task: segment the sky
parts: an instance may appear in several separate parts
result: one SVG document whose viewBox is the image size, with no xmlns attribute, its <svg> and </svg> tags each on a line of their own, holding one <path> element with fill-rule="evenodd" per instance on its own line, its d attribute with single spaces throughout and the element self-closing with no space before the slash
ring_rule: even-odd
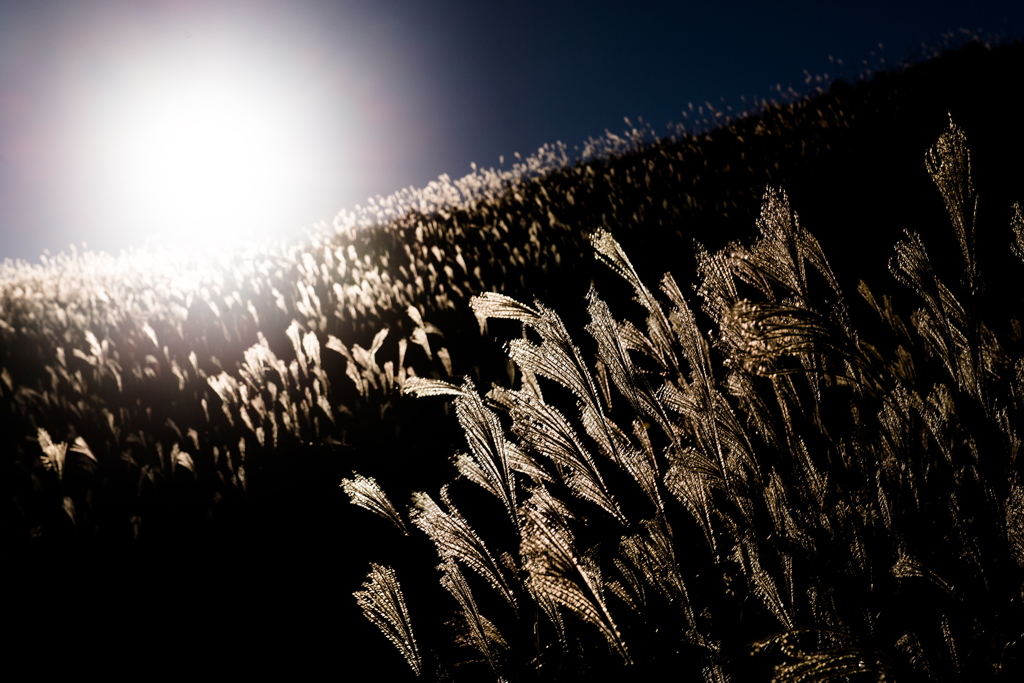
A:
<svg viewBox="0 0 1024 683">
<path fill-rule="evenodd" d="M 856 77 L 864 60 L 895 62 L 961 28 L 1018 38 L 1024 35 L 1024 3 L 972 1 L 825 3 L 605 1 L 367 0 L 53 0 L 42 2 L 0 0 L 0 259 L 36 260 L 74 245 L 112 253 L 151 242 L 218 250 L 242 239 L 298 239 L 308 227 L 376 196 L 426 184 L 444 174 L 456 179 L 479 167 L 509 167 L 514 153 L 529 155 L 546 143 L 563 142 L 571 149 L 608 130 L 619 134 L 642 118 L 660 135 L 692 103 L 726 103 L 741 109 L 741 97 L 770 97 L 777 83 L 802 89 L 806 73 Z"/>
</svg>

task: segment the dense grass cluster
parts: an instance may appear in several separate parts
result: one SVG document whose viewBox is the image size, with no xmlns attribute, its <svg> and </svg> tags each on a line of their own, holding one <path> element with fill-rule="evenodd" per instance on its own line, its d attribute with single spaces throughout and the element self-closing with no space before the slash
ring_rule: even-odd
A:
<svg viewBox="0 0 1024 683">
<path fill-rule="evenodd" d="M 654 295 L 607 231 L 591 237 L 598 256 L 632 289 L 635 311 L 619 320 L 594 289 L 587 296 L 592 357 L 581 352 L 555 311 L 492 293 L 476 297 L 472 307 L 480 318 L 517 320 L 524 332 L 505 346 L 521 377 L 517 389 L 493 388 L 481 399 L 472 384 L 409 379 L 403 390 L 417 396 L 452 395 L 469 450 L 454 457 L 459 476 L 435 494 L 416 493 L 407 518 L 435 543 L 440 583 L 452 596 L 450 616 L 427 628 L 443 653 L 437 666 L 465 680 L 479 680 L 487 664 L 499 680 L 586 680 L 607 675 L 620 663 L 650 674 L 668 669 L 713 682 L 771 674 L 773 680 L 1013 680 L 1021 674 L 1020 626 L 1024 621 L 1024 488 L 1019 469 L 1024 361 L 1018 306 L 1009 307 L 1002 292 L 987 290 L 975 248 L 976 197 L 964 133 L 951 124 L 927 155 L 927 168 L 945 203 L 962 260 L 943 266 L 930 260 L 922 237 L 911 232 L 896 246 L 892 272 L 912 293 L 913 305 L 904 309 L 863 283 L 848 301 L 817 240 L 799 224 L 783 192 L 767 193 L 753 245 L 734 242 L 714 255 L 698 250 L 697 312 L 670 273 Z M 417 672 L 426 666 L 392 569 L 375 566 L 359 596 L 365 613 L 387 632 Z M 409 533 L 409 525 L 371 479 L 345 481 L 351 499 Z M 1024 259 L 1024 219 L 1018 204 L 1004 233 L 1017 256 Z M 445 619 L 451 632 L 435 636 Z"/>
<path fill-rule="evenodd" d="M 1006 87 L 1024 70 L 1021 46 L 972 46 L 915 66 L 829 90 L 660 141 L 641 130 L 592 142 L 578 164 L 557 144 L 502 171 L 486 170 L 374 201 L 302 243 L 212 258 L 150 250 L 113 257 L 86 252 L 0 266 L 0 493 L 3 573 L 11 575 L 14 622 L 27 636 L 65 616 L 97 621 L 119 604 L 130 616 L 112 631 L 150 654 L 170 635 L 157 613 L 217 605 L 217 619 L 192 618 L 194 657 L 245 649 L 255 669 L 278 646 L 274 661 L 291 674 L 297 665 L 287 648 L 318 637 L 322 609 L 344 624 L 370 617 L 423 676 L 563 681 L 629 665 L 636 676 L 668 665 L 712 681 L 774 674 L 786 681 L 865 673 L 900 680 L 1019 676 L 1023 490 L 1017 474 L 1021 337 L 1016 283 L 1024 229 L 1018 209 L 1007 233 L 1008 207 L 1021 199 L 1022 168 L 1002 163 L 1024 152 L 1024 137 L 1006 105 Z M 268 606 L 285 604 L 294 628 L 281 633 Z M 365 666 L 376 671 L 402 660 L 385 650 Z M 948 113 L 971 134 L 974 169 L 959 128 L 946 129 Z M 383 637 L 358 633 L 351 647 L 368 652 Z M 82 652 L 107 637 L 77 633 Z M 735 241 L 758 225 L 755 241 Z"/>
</svg>

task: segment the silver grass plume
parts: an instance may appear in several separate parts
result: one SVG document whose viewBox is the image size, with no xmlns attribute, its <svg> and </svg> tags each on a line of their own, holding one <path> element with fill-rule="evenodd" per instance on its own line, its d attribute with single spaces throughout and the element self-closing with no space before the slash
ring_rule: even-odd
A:
<svg viewBox="0 0 1024 683">
<path fill-rule="evenodd" d="M 606 458 L 614 462 L 628 471 L 627 463 L 635 449 L 628 437 L 618 426 L 615 422 L 606 415 L 603 410 L 597 409 L 591 405 L 582 402 L 578 405 L 580 412 L 580 421 L 586 434 L 597 444 L 599 452 Z"/>
<path fill-rule="evenodd" d="M 791 612 L 792 604 L 787 607 L 780 594 L 775 580 L 761 565 L 757 541 L 750 533 L 746 533 L 738 541 L 734 549 L 733 557 L 742 567 L 747 577 L 753 592 L 786 629 L 792 630 L 795 626 Z"/>
<path fill-rule="evenodd" d="M 649 575 L 640 559 L 636 548 L 630 537 L 624 537 L 620 542 L 617 554 L 612 562 L 624 581 L 612 580 L 606 582 L 606 587 L 636 613 L 640 613 L 647 607 L 648 601 L 646 587 L 649 579 Z"/>
<path fill-rule="evenodd" d="M 565 652 L 569 646 L 569 632 L 560 603 L 544 590 L 542 585 L 536 585 L 527 579 L 522 584 L 536 604 L 540 606 L 551 622 L 557 635 L 557 639 Z M 547 514 L 557 516 L 567 521 L 575 518 L 572 512 L 562 501 L 553 498 L 542 486 L 535 489 L 545 494 L 542 503 L 547 510 Z"/>
<path fill-rule="evenodd" d="M 661 284 L 661 289 L 669 297 L 672 307 L 669 313 L 669 320 L 683 356 L 690 365 L 691 381 L 708 383 L 713 381 L 709 346 L 705 337 L 697 327 L 694 315 L 675 280 L 670 274 L 665 274 Z"/>
<path fill-rule="evenodd" d="M 609 411 L 613 409 L 611 387 L 606 364 L 599 358 L 594 361 L 597 383 L 606 406 Z"/>
<path fill-rule="evenodd" d="M 538 345 L 526 339 L 516 339 L 508 342 L 508 355 L 518 365 L 558 383 L 572 391 L 581 400 L 590 404 L 595 404 L 597 400 L 597 393 L 579 351 L 572 343 L 561 321 L 554 312 L 546 310 L 544 325 L 538 327 L 542 337 L 542 343 Z"/>
<path fill-rule="evenodd" d="M 712 551 L 717 552 L 717 541 L 711 513 L 716 510 L 713 504 L 713 488 L 724 489 L 725 483 L 720 469 L 697 450 L 689 447 L 681 454 L 673 456 L 668 469 L 664 476 L 664 483 L 667 490 L 679 500 L 699 525 Z"/>
<path fill-rule="evenodd" d="M 807 373 L 808 368 L 818 364 L 808 362 L 810 357 L 833 358 L 841 363 L 840 367 L 824 369 L 829 376 L 876 390 L 881 389 L 881 383 L 869 362 L 860 352 L 854 340 L 849 338 L 842 329 L 812 310 L 798 306 L 743 300 L 735 304 L 721 321 L 722 343 L 727 350 L 728 358 L 727 363 L 757 375 L 773 377 L 780 374 Z M 799 364 L 779 364 L 787 357 L 797 360 Z"/>
<path fill-rule="evenodd" d="M 646 377 L 642 375 L 633 363 L 622 341 L 621 330 L 616 324 L 606 303 L 597 296 L 592 287 L 588 295 L 588 311 L 592 319 L 586 328 L 598 344 L 598 354 L 605 362 L 609 373 L 615 385 L 626 398 L 637 414 L 658 425 L 670 440 L 672 447 L 679 450 L 682 446 L 677 437 L 677 432 L 658 395 L 651 387 Z M 640 480 L 645 475 L 635 467 L 640 463 L 637 450 L 623 436 L 622 445 L 615 448 L 619 464 Z M 609 428 L 601 431 L 614 436 L 616 431 L 610 428 L 609 420 Z M 645 487 L 646 491 L 650 497 L 651 487 Z M 644 462 L 654 463 L 652 459 Z"/>
<path fill-rule="evenodd" d="M 354 356 L 347 346 L 339 339 L 333 335 L 329 335 L 326 348 L 336 352 L 343 356 L 346 361 L 346 375 L 353 383 L 356 387 L 360 395 L 365 398 L 369 395 L 370 386 L 368 381 L 361 375 Z"/>
<path fill-rule="evenodd" d="M 410 511 L 410 517 L 413 523 L 427 534 L 434 543 L 441 558 L 458 560 L 478 574 L 515 609 L 517 603 L 513 592 L 498 563 L 491 554 L 484 542 L 470 526 L 468 522 L 453 508 L 448 512 L 443 511 L 437 503 L 426 493 L 418 492 L 413 494 L 413 506 Z"/>
<path fill-rule="evenodd" d="M 728 257 L 736 276 L 761 290 L 767 296 L 775 298 L 772 285 L 783 288 L 785 296 L 793 296 L 805 301 L 809 299 L 807 268 L 808 263 L 823 276 L 834 294 L 841 299 L 841 290 L 817 240 L 800 225 L 796 216 L 791 209 L 786 192 L 776 188 L 768 188 L 765 192 L 757 225 L 761 233 L 751 248 L 734 247 Z"/>
<path fill-rule="evenodd" d="M 896 245 L 896 254 L 890 263 L 890 269 L 897 279 L 912 290 L 923 299 L 926 307 L 913 313 L 911 319 L 930 354 L 938 358 L 946 367 L 948 373 L 962 387 L 975 397 L 981 399 L 981 389 L 978 383 L 968 335 L 969 325 L 967 311 L 963 305 L 935 273 L 921 237 L 916 233 L 908 233 L 906 238 Z"/>
<path fill-rule="evenodd" d="M 560 317 L 553 311 L 536 302 L 532 308 L 519 303 L 507 296 L 491 293 L 486 293 L 473 298 L 470 303 L 477 316 L 518 320 L 538 333 L 542 341 L 539 345 L 524 338 L 511 341 L 508 345 L 509 358 L 522 368 L 550 379 L 569 389 L 581 400 L 599 409 L 597 390 L 579 350 L 573 343 Z"/>
<path fill-rule="evenodd" d="M 859 281 L 858 286 L 858 294 L 865 300 L 878 316 L 897 337 L 901 342 L 910 343 L 911 338 L 910 327 L 894 310 L 892 298 L 887 295 L 883 295 L 880 300 L 876 298 L 870 288 L 864 281 Z"/>
<path fill-rule="evenodd" d="M 514 525 L 518 527 L 516 493 L 509 463 L 511 459 L 509 452 L 514 448 L 504 437 L 504 433 L 496 415 L 484 405 L 472 382 L 467 378 L 455 400 L 456 414 L 475 460 L 475 467 L 468 468 L 469 478 L 503 502 Z"/>
<path fill-rule="evenodd" d="M 398 649 L 406 659 L 416 675 L 422 674 L 422 662 L 412 630 L 408 612 L 400 585 L 392 568 L 373 563 L 361 590 L 353 593 L 365 617 L 380 628 L 383 633 Z"/>
<path fill-rule="evenodd" d="M 540 320 L 541 312 L 521 303 L 506 295 L 493 292 L 486 292 L 471 298 L 470 305 L 482 328 L 487 318 L 493 318 L 517 320 L 524 323 L 531 324 Z"/>
<path fill-rule="evenodd" d="M 537 400 L 525 392 L 509 392 L 514 401 L 510 414 L 513 420 L 512 431 L 525 448 L 552 461 L 559 469 L 566 484 L 579 498 L 594 503 L 619 520 L 626 521 L 608 489 L 594 460 L 563 414 L 552 406 Z"/>
<path fill-rule="evenodd" d="M 649 348 L 655 353 L 662 366 L 678 372 L 675 362 L 675 351 L 669 321 L 657 301 L 644 284 L 622 248 L 607 230 L 601 229 L 591 236 L 591 242 L 599 259 L 603 261 L 634 289 L 637 301 L 644 306 L 648 314 L 647 323 L 650 340 Z"/>
<path fill-rule="evenodd" d="M 597 294 L 592 286 L 587 295 L 588 311 L 592 321 L 585 328 L 598 344 L 598 354 L 604 362 L 613 382 L 635 410 L 642 415 L 657 418 L 660 411 L 649 390 L 629 356 L 619 327 L 612 316 L 608 306 Z"/>
<path fill-rule="evenodd" d="M 300 371 L 304 377 L 307 369 L 307 360 L 303 344 L 302 343 L 299 323 L 293 319 L 289 326 L 286 330 L 286 334 L 291 342 L 296 355 Z"/>
<path fill-rule="evenodd" d="M 537 344 L 524 337 L 507 343 L 508 357 L 526 373 L 541 375 L 562 385 L 574 393 L 581 402 L 580 408 L 585 430 L 596 442 L 606 456 L 620 464 L 623 442 L 616 434 L 604 412 L 598 390 L 587 365 L 583 360 L 579 350 L 573 343 L 560 317 L 536 301 L 533 308 L 522 305 L 503 295 L 485 294 L 474 298 L 471 303 L 477 315 L 512 319 L 520 321 L 540 335 L 541 343 Z"/>
<path fill-rule="evenodd" d="M 1019 202 L 1013 204 L 1013 215 L 1011 219 L 1011 228 L 1013 240 L 1011 247 L 1014 255 L 1024 261 L 1024 213 Z"/>
<path fill-rule="evenodd" d="M 964 275 L 966 285 L 971 292 L 976 291 L 977 265 L 974 251 L 975 241 L 975 222 L 978 199 L 971 180 L 970 155 L 965 134 L 954 123 L 950 114 L 948 126 L 937 141 L 927 152 L 925 159 L 926 168 L 941 194 L 952 223 L 963 255 L 965 268 Z"/>
<path fill-rule="evenodd" d="M 718 464 L 716 477 L 732 489 L 732 480 L 735 475 L 728 462 L 737 459 L 756 474 L 758 469 L 747 434 L 720 390 L 713 373 L 708 341 L 697 327 L 694 315 L 671 274 L 666 276 L 662 280 L 662 289 L 670 299 L 672 306 L 669 317 L 683 354 L 690 365 L 690 385 L 680 376 L 677 384 L 667 380 L 658 392 L 658 403 L 689 420 L 690 431 L 703 451 L 713 455 Z M 721 317 L 725 315 L 727 298 L 735 298 L 736 294 L 732 278 L 724 268 L 724 262 L 715 266 L 707 256 L 706 266 L 729 282 L 722 281 L 715 296 L 716 303 L 710 304 Z M 756 414 L 760 417 L 759 426 L 768 434 L 775 434 L 768 419 L 771 413 L 765 403 Z M 686 449 L 678 446 L 675 450 L 677 460 Z M 752 391 L 746 394 L 759 400 L 761 393 Z M 704 291 L 706 303 L 710 294 Z M 710 533 L 710 526 L 705 526 L 706 533 Z M 730 379 L 737 374 L 731 372 Z"/>
<path fill-rule="evenodd" d="M 813 549 L 813 541 L 801 528 L 790 511 L 799 508 L 788 494 L 782 479 L 777 470 L 772 469 L 764 495 L 766 505 L 777 533 L 781 537 L 786 538 L 798 543 L 804 548 L 809 551 Z"/>
<path fill-rule="evenodd" d="M 639 352 L 650 358 L 660 362 L 659 356 L 648 336 L 628 320 L 616 321 L 617 333 L 624 348 L 629 351 Z"/>
<path fill-rule="evenodd" d="M 443 395 L 460 396 L 464 394 L 463 389 L 442 380 L 431 379 L 415 376 L 407 378 L 402 385 L 402 394 L 418 397 L 439 396 Z"/>
<path fill-rule="evenodd" d="M 529 368 L 519 368 L 521 377 L 522 390 L 528 393 L 538 400 L 542 401 L 544 400 L 542 391 L 535 374 Z"/>
<path fill-rule="evenodd" d="M 774 448 L 785 448 L 786 437 L 777 417 L 769 403 L 769 395 L 757 386 L 758 377 L 745 372 L 732 372 L 727 375 L 724 384 L 730 394 L 736 401 L 751 431 Z"/>
<path fill-rule="evenodd" d="M 459 603 L 469 634 L 469 640 L 478 651 L 485 656 L 494 671 L 500 676 L 501 655 L 508 650 L 508 644 L 491 621 L 481 614 L 468 583 L 455 562 L 449 558 L 438 567 L 442 574 L 440 583 Z"/>
<path fill-rule="evenodd" d="M 80 454 L 91 460 L 95 463 L 98 463 L 97 458 L 82 436 L 78 436 L 73 444 L 67 449 L 73 452 Z"/>
<path fill-rule="evenodd" d="M 492 494 L 497 498 L 501 499 L 501 493 L 493 484 L 487 471 L 483 469 L 475 457 L 464 452 L 458 452 L 453 456 L 452 461 L 460 475 Z M 535 464 L 534 460 L 512 443 L 508 443 L 506 449 L 506 458 L 509 471 L 523 474 L 536 482 L 553 481 L 552 476 Z M 518 529 L 518 522 L 513 518 L 513 522 Z"/>
<path fill-rule="evenodd" d="M 793 629 L 753 644 L 753 652 L 759 652 L 772 645 L 777 645 L 788 660 L 774 668 L 772 683 L 816 683 L 821 681 L 846 680 L 850 677 L 871 676 L 879 683 L 890 680 L 891 666 L 875 652 L 856 645 L 835 647 L 812 653 L 800 647 L 796 636 L 810 632 L 825 634 L 821 630 L 809 629 Z M 833 641 L 844 634 L 830 634 Z"/>
<path fill-rule="evenodd" d="M 929 675 L 934 677 L 934 669 L 916 633 L 911 632 L 903 635 L 896 641 L 896 647 L 906 655 L 913 666 Z"/>
<path fill-rule="evenodd" d="M 410 338 L 411 342 L 421 347 L 429 358 L 432 360 L 433 356 L 427 335 L 429 331 L 440 332 L 431 325 L 430 329 L 425 325 L 418 308 L 412 305 L 407 308 L 407 314 L 413 322 L 415 326 Z"/>
<path fill-rule="evenodd" d="M 681 573 L 681 564 L 675 552 L 670 526 L 664 516 L 660 515 L 652 519 L 644 520 L 639 526 L 641 533 L 625 537 L 620 542 L 619 550 L 634 563 L 649 584 L 672 604 L 682 607 L 690 630 L 694 631 L 696 626 L 688 592 Z"/>
<path fill-rule="evenodd" d="M 626 456 L 624 462 L 628 471 L 637 482 L 656 509 L 664 514 L 664 502 L 661 496 L 659 486 L 660 477 L 659 466 L 652 445 L 647 425 L 639 420 L 633 420 L 633 431 L 641 447 Z"/>
<path fill-rule="evenodd" d="M 721 663 L 717 662 L 713 662 L 703 667 L 702 672 L 705 683 L 730 683 L 730 676 L 724 670 Z"/>
<path fill-rule="evenodd" d="M 921 578 L 933 584 L 955 599 L 957 596 L 952 586 L 933 571 L 922 565 L 920 561 L 910 555 L 905 548 L 900 548 L 897 560 L 891 570 L 893 575 L 898 579 Z"/>
<path fill-rule="evenodd" d="M 41 459 L 45 469 L 56 472 L 58 479 L 63 479 L 66 458 L 67 444 L 65 443 L 54 444 L 50 436 L 46 430 L 42 428 L 38 428 L 37 433 L 39 443 L 42 450 Z"/>
<path fill-rule="evenodd" d="M 695 244 L 695 254 L 697 262 L 698 280 L 701 284 L 697 290 L 704 303 L 703 307 L 708 316 L 714 321 L 720 320 L 726 311 L 738 298 L 738 293 L 732 270 L 732 264 L 726 254 L 722 252 L 711 254 L 700 244 Z M 737 249 L 739 245 L 731 245 Z"/>
<path fill-rule="evenodd" d="M 555 477 L 537 461 L 535 457 L 521 448 L 520 444 L 509 442 L 507 453 L 510 469 L 529 477 L 534 483 L 551 482 L 555 481 Z M 510 414 L 516 407 L 518 403 L 525 399 L 543 404 L 543 400 L 538 394 L 526 387 L 519 391 L 514 391 L 495 386 L 488 393 L 486 398 L 503 409 Z M 456 458 L 456 465 L 460 467 L 463 459 L 473 462 L 469 455 L 458 454 Z"/>
<path fill-rule="evenodd" d="M 366 349 L 355 343 L 350 350 L 337 338 L 332 335 L 328 336 L 328 341 L 325 345 L 328 349 L 338 352 L 347 360 L 346 375 L 355 385 L 363 398 L 368 397 L 371 388 L 375 390 L 382 389 L 381 384 L 385 374 L 376 362 L 376 354 L 381 347 L 388 334 L 388 328 L 382 328 L 373 338 L 370 349 Z"/>
<path fill-rule="evenodd" d="M 1006 529 L 1007 535 L 1014 558 L 1020 567 L 1024 568 L 1024 487 L 1016 481 L 1011 487 L 1004 506 Z"/>
<path fill-rule="evenodd" d="M 726 399 L 714 384 L 700 382 L 681 388 L 667 382 L 658 394 L 664 406 L 688 419 L 690 430 L 700 450 L 717 462 L 717 471 L 725 482 L 727 491 L 735 493 L 735 481 L 740 472 L 741 464 L 754 473 L 760 480 L 759 468 L 746 432 Z"/>
<path fill-rule="evenodd" d="M 568 609 L 586 622 L 595 626 L 627 664 L 631 662 L 627 647 L 605 603 L 602 583 L 591 567 L 577 553 L 573 535 L 566 524 L 564 515 L 559 513 L 560 506 L 544 488 L 538 488 L 522 507 L 523 526 L 520 550 L 532 593 L 540 595 Z"/>
<path fill-rule="evenodd" d="M 948 614 L 943 614 L 940 623 L 945 644 L 949 653 L 950 659 L 957 673 L 961 673 L 962 665 L 955 639 L 952 633 L 952 629 Z"/>
<path fill-rule="evenodd" d="M 396 525 L 405 535 L 409 535 L 409 530 L 397 510 L 375 479 L 356 474 L 353 479 L 342 479 L 340 486 L 349 498 L 351 503 L 370 511 Z"/>
</svg>

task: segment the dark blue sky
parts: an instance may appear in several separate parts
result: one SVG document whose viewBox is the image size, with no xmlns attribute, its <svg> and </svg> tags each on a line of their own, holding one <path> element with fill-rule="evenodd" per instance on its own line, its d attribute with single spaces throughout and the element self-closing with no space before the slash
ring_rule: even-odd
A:
<svg viewBox="0 0 1024 683">
<path fill-rule="evenodd" d="M 203 81 L 204 92 L 239 98 L 229 125 L 242 129 L 251 111 L 260 123 L 234 147 L 255 167 L 265 160 L 279 170 L 239 189 L 238 222 L 253 236 L 288 235 L 372 196 L 426 183 L 444 173 L 457 178 L 469 172 L 471 161 L 486 167 L 556 140 L 574 146 L 606 131 L 623 132 L 623 117 L 643 118 L 660 133 L 691 103 L 726 100 L 739 108 L 741 96 L 771 96 L 775 84 L 803 86 L 804 72 L 857 75 L 862 59 L 896 61 L 960 28 L 1024 36 L 1024 2 L 866 2 L 857 4 L 734 2 L 625 2 L 348 0 L 265 0 L 57 1 L 40 3 L 0 0 L 0 256 L 35 260 L 43 250 L 61 251 L 74 242 L 113 252 L 154 236 L 173 241 L 179 226 L 195 215 L 179 208 L 193 196 L 174 190 L 174 183 L 209 170 L 209 185 L 234 172 L 209 164 L 164 177 L 164 195 L 134 182 L 149 173 L 146 159 L 165 166 L 149 148 L 137 121 L 197 96 L 180 84 Z M 131 164 L 118 159 L 133 153 Z"/>
</svg>

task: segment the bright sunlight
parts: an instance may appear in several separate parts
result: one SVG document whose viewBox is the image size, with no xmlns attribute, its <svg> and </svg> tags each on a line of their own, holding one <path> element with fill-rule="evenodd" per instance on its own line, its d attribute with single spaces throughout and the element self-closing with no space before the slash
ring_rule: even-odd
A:
<svg viewBox="0 0 1024 683">
<path fill-rule="evenodd" d="M 236 74 L 195 73 L 161 76 L 145 86 L 129 90 L 95 135 L 92 158 L 100 185 L 96 200 L 117 203 L 118 211 L 142 230 L 162 241 L 202 248 L 273 236 L 275 221 L 288 220 L 295 197 L 300 195 L 310 161 L 303 159 L 302 120 L 285 102 L 286 93 L 275 93 Z M 289 225 L 277 225 L 280 230 L 295 228 Z"/>
<path fill-rule="evenodd" d="M 358 96 L 306 42 L 308 26 L 265 18 L 250 24 L 199 9 L 178 17 L 177 27 L 154 34 L 140 18 L 122 40 L 105 43 L 90 33 L 74 53 L 88 56 L 73 63 L 90 65 L 60 79 L 69 164 L 59 170 L 64 186 L 57 218 L 106 245 L 136 245 L 151 241 L 167 246 L 208 253 L 251 243 L 301 240 L 318 220 L 330 220 L 350 197 L 353 148 L 358 132 L 352 114 Z"/>
</svg>

